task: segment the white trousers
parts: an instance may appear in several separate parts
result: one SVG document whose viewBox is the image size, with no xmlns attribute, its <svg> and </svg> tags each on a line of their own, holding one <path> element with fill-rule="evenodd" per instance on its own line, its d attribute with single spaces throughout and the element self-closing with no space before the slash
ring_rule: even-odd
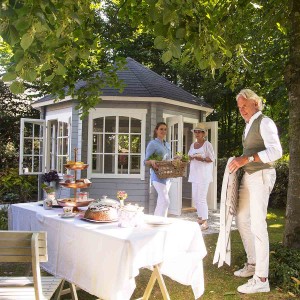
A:
<svg viewBox="0 0 300 300">
<path fill-rule="evenodd" d="M 239 204 L 236 219 L 237 226 L 240 233 L 247 256 L 247 260 L 249 264 L 256 264 L 255 270 L 255 274 L 260 277 L 268 277 L 269 263 L 269 239 L 266 220 L 268 203 L 269 201 L 269 196 L 273 188 L 276 178 L 276 173 L 275 169 L 267 169 L 258 171 L 250 175 L 245 173 L 242 179 L 239 191 Z"/>
<path fill-rule="evenodd" d="M 207 220 L 208 218 L 208 213 L 207 196 L 209 185 L 211 183 L 192 183 L 192 199 L 195 204 L 197 211 L 197 216 L 203 220 Z"/>
<path fill-rule="evenodd" d="M 170 205 L 169 191 L 171 186 L 171 182 L 169 180 L 166 185 L 156 181 L 153 181 L 153 185 L 156 190 L 158 195 L 157 200 L 157 204 L 154 213 L 154 215 L 160 216 L 167 217 L 169 205 Z"/>
</svg>

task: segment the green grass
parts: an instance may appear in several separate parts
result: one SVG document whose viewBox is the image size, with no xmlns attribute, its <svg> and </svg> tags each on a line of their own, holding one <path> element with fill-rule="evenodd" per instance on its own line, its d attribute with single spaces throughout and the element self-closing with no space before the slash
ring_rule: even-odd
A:
<svg viewBox="0 0 300 300">
<path fill-rule="evenodd" d="M 269 299 L 273 300 L 282 299 L 292 299 L 292 297 L 286 293 L 283 293 L 271 283 L 271 292 L 251 295 L 241 295 L 236 290 L 238 286 L 246 282 L 247 279 L 239 278 L 233 276 L 233 272 L 243 266 L 246 259 L 243 247 L 238 231 L 233 231 L 231 236 L 232 256 L 232 261 L 231 266 L 224 265 L 221 269 L 212 264 L 213 258 L 218 236 L 218 234 L 205 235 L 204 238 L 208 253 L 204 260 L 205 288 L 205 294 L 200 298 L 206 300 L 223 299 Z M 283 237 L 284 225 L 284 210 L 274 209 L 270 209 L 268 216 L 268 227 L 270 239 L 270 243 L 281 242 Z M 172 300 L 190 300 L 194 299 L 191 287 L 182 285 L 165 276 L 164 277 L 166 285 Z M 135 277 L 137 286 L 131 299 L 141 298 L 151 274 L 149 270 L 141 268 L 139 276 Z M 156 283 L 149 300 L 159 300 L 163 299 L 157 283 Z M 80 300 L 94 300 L 98 298 L 83 291 L 78 291 L 78 296 Z M 70 299 L 70 295 L 66 295 L 61 299 Z M 3 275 L 2 268 L 0 265 L 0 275 Z M 10 272 L 6 268 L 5 273 Z"/>
</svg>

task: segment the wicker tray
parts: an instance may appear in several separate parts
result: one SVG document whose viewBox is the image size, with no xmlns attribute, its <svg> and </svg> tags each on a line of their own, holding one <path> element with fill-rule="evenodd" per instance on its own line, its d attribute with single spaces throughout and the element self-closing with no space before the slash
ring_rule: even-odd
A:
<svg viewBox="0 0 300 300">
<path fill-rule="evenodd" d="M 156 164 L 158 167 L 158 169 L 154 171 L 158 177 L 162 179 L 167 178 L 173 178 L 180 177 L 184 176 L 188 162 L 184 162 L 177 160 L 173 161 L 157 161 Z"/>
</svg>

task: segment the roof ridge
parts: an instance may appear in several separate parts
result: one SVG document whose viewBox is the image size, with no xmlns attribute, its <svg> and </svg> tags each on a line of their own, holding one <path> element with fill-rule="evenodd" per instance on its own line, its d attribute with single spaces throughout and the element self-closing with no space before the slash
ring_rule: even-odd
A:
<svg viewBox="0 0 300 300">
<path fill-rule="evenodd" d="M 153 75 L 157 77 L 157 76 L 161 78 L 160 79 L 164 80 L 167 84 L 171 85 L 179 89 L 185 93 L 187 93 L 191 96 L 198 102 L 197 99 L 201 100 L 200 98 L 185 90 L 181 87 L 170 81 L 163 76 L 155 72 L 149 68 L 138 62 L 132 58 L 131 57 L 127 57 L 126 59 L 127 61 L 130 60 L 137 64 L 141 67 L 145 69 L 146 69 L 152 73 L 153 73 Z M 153 94 L 149 91 L 148 87 L 143 84 L 139 78 L 138 78 L 140 83 L 148 90 L 151 95 Z M 136 76 L 136 72 L 134 72 L 135 74 Z M 133 71 L 132 68 L 131 70 Z"/>
<path fill-rule="evenodd" d="M 134 74 L 137 79 L 141 84 L 149 93 L 152 97 L 152 94 L 148 87 L 146 86 L 145 85 L 140 79 L 137 75 L 136 77 L 137 74 L 134 69 L 131 69 L 130 67 L 130 69 Z M 127 66 L 129 69 L 128 61 L 129 59 L 135 63 L 145 68 L 147 68 L 133 59 L 129 57 L 126 58 L 127 62 Z M 153 71 L 148 68 L 147 69 L 151 71 Z"/>
</svg>

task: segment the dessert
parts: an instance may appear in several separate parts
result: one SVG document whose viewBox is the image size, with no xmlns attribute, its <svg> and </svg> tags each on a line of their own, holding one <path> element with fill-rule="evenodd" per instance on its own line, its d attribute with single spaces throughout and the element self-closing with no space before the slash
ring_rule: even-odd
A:
<svg viewBox="0 0 300 300">
<path fill-rule="evenodd" d="M 117 221 L 118 219 L 118 210 L 117 206 L 107 201 L 103 200 L 104 201 L 95 202 L 91 203 L 86 211 L 83 217 L 90 220 L 107 222 Z"/>
</svg>

